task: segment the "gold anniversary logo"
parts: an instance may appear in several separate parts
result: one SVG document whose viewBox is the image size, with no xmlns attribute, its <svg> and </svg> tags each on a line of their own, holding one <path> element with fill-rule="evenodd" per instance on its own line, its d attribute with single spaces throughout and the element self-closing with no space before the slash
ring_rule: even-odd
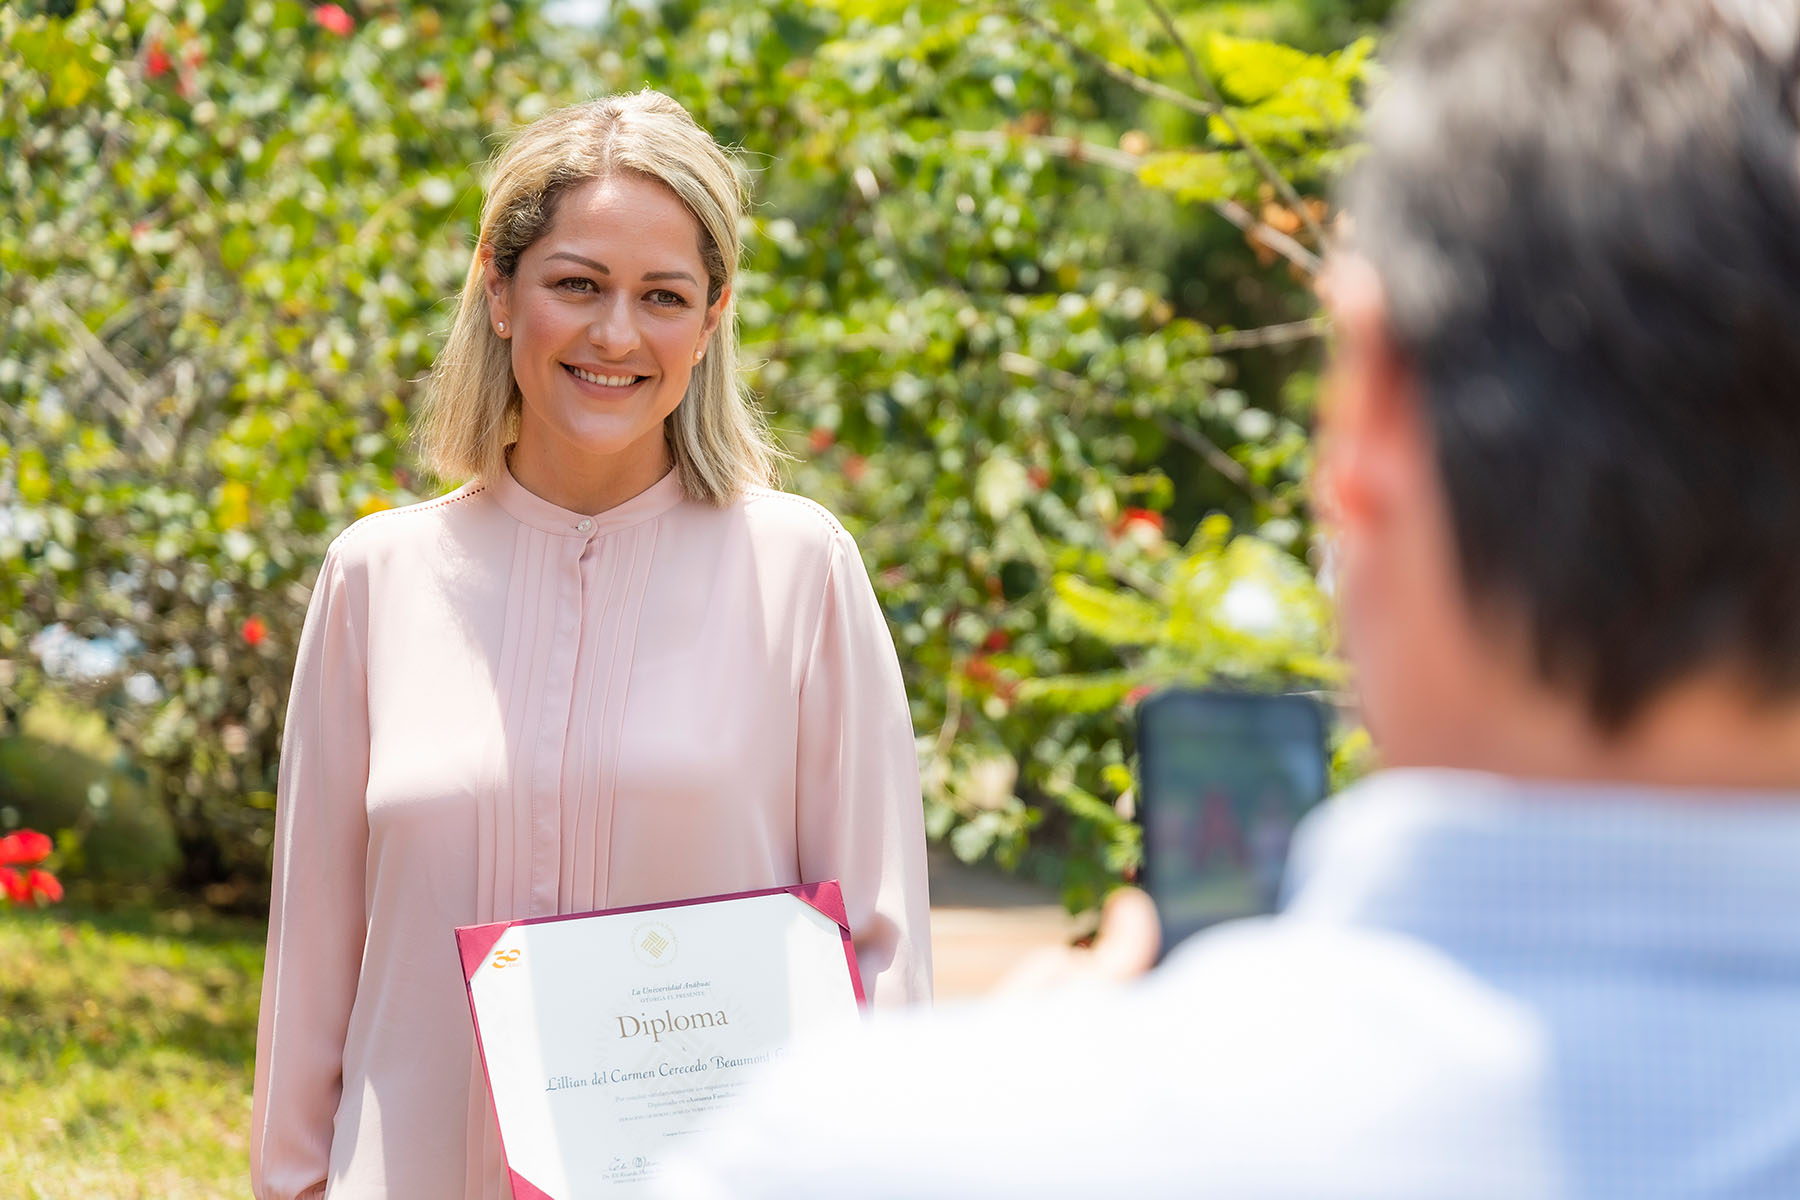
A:
<svg viewBox="0 0 1800 1200">
<path fill-rule="evenodd" d="M 643 965 L 656 967 L 667 966 L 675 961 L 678 950 L 677 941 L 673 930 L 662 922 L 646 922 L 635 927 L 630 936 L 632 954 Z"/>
</svg>

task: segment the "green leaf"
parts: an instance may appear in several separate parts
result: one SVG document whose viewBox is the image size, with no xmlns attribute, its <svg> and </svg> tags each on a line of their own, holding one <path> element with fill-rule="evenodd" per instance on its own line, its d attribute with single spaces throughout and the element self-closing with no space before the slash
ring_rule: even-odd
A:
<svg viewBox="0 0 1800 1200">
<path fill-rule="evenodd" d="M 1138 596 L 1099 587 L 1077 576 L 1059 574 L 1054 582 L 1059 608 L 1085 632 L 1115 645 L 1142 645 L 1158 641 L 1166 623 L 1155 603 Z"/>
<path fill-rule="evenodd" d="M 38 505 L 49 499 L 52 491 L 52 479 L 45 454 L 35 446 L 27 446 L 19 455 L 17 484 L 20 496 L 27 504 Z"/>
<path fill-rule="evenodd" d="M 1068 812 L 1081 819 L 1089 821 L 1107 830 L 1126 823 L 1113 806 L 1071 782 L 1053 777 L 1046 782 L 1046 788 Z"/>
<path fill-rule="evenodd" d="M 1021 702 L 1051 705 L 1064 711 L 1080 713 L 1098 712 L 1116 706 L 1129 691 L 1141 682 L 1138 672 L 1121 671 L 1076 675 L 1059 675 L 1024 680 L 1019 685 L 1017 695 Z"/>
<path fill-rule="evenodd" d="M 1267 100 L 1303 79 L 1329 78 L 1332 73 L 1331 60 L 1270 41 L 1237 37 L 1215 32 L 1206 37 L 1204 49 L 1207 68 L 1217 85 L 1230 99 L 1251 106 Z"/>
<path fill-rule="evenodd" d="M 1183 150 L 1153 153 L 1146 157 L 1138 169 L 1138 179 L 1147 186 L 1174 193 L 1183 202 L 1208 202 L 1222 198 L 1230 192 L 1236 173 L 1228 159 L 1220 152 Z"/>
</svg>

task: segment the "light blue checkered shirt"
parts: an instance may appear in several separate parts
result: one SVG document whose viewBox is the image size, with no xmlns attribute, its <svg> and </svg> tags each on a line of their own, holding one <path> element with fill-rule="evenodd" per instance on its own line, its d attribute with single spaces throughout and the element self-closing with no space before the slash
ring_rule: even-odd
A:
<svg viewBox="0 0 1800 1200">
<path fill-rule="evenodd" d="M 1160 1196 L 1325 1198 L 1800 1198 L 1800 795 L 1705 794 L 1534 783 L 1463 772 L 1413 771 L 1381 774 L 1322 808 L 1298 839 L 1284 915 L 1218 928 L 1191 941 L 1144 984 L 880 1021 L 864 1038 L 798 1049 L 739 1113 L 668 1179 L 666 1195 L 786 1197 Z"/>
</svg>

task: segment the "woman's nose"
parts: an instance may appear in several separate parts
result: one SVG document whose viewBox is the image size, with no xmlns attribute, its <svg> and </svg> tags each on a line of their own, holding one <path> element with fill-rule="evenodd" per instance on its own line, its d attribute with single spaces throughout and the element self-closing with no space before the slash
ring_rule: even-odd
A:
<svg viewBox="0 0 1800 1200">
<path fill-rule="evenodd" d="M 589 342 L 606 358 L 619 359 L 635 351 L 641 340 L 630 298 L 622 293 L 616 293 L 604 300 L 589 327 Z"/>
</svg>

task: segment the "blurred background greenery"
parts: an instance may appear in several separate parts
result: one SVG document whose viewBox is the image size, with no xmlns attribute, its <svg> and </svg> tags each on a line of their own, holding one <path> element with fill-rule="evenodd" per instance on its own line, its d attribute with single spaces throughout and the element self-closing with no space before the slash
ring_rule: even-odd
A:
<svg viewBox="0 0 1800 1200">
<path fill-rule="evenodd" d="M 1077 909 L 1134 866 L 1127 702 L 1142 685 L 1180 677 L 1329 685 L 1326 624 L 1305 558 L 1311 531 L 1302 479 L 1322 331 L 1308 287 L 1332 178 L 1350 154 L 1381 1 L 975 3 L 911 0 L 445 4 L 65 0 L 0 10 L 0 133 L 7 218 L 0 225 L 0 695 L 0 830 L 25 824 L 57 833 L 64 880 L 87 901 L 136 900 L 170 887 L 217 908 L 256 911 L 264 901 L 280 708 L 310 581 L 327 540 L 357 516 L 453 485 L 420 475 L 406 428 L 469 252 L 484 161 L 501 133 L 565 101 L 645 84 L 672 92 L 752 169 L 757 200 L 739 294 L 752 383 L 796 457 L 789 486 L 831 506 L 859 538 L 901 651 L 918 731 L 930 830 L 967 860 L 990 858 L 1056 883 Z"/>
<path fill-rule="evenodd" d="M 1130 704 L 1145 688 L 1180 679 L 1333 689 L 1341 682 L 1315 571 L 1304 473 L 1323 331 L 1310 288 L 1335 176 L 1349 160 L 1386 0 L 562 0 L 549 4 L 149 0 L 28 0 L 0 6 L 0 834 L 24 826 L 56 834 L 69 911 L 0 922 L 0 1175 L 42 1195 L 239 1195 L 281 709 L 308 590 L 327 541 L 353 519 L 454 485 L 420 473 L 407 425 L 470 254 L 484 162 L 503 133 L 561 103 L 647 84 L 677 97 L 752 170 L 756 201 L 738 293 L 751 382 L 794 456 L 788 486 L 833 508 L 857 537 L 894 631 L 914 709 L 930 833 L 968 861 L 992 860 L 1057 886 L 1072 910 L 1090 906 L 1138 861 L 1130 797 Z"/>
</svg>

